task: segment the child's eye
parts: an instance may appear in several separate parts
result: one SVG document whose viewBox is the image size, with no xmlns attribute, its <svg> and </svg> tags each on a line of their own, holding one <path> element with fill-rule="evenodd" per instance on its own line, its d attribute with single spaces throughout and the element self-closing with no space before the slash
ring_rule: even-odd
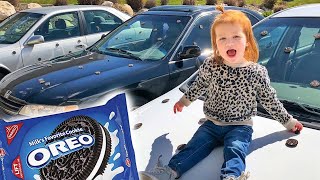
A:
<svg viewBox="0 0 320 180">
<path fill-rule="evenodd" d="M 232 38 L 236 38 L 236 39 L 241 37 L 237 35 Z"/>
<path fill-rule="evenodd" d="M 223 37 L 218 40 L 222 41 L 220 40 L 225 40 L 226 38 Z"/>
</svg>

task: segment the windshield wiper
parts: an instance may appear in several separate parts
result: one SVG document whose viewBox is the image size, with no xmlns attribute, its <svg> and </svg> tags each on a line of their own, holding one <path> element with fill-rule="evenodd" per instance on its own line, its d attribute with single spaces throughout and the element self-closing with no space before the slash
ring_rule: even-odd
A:
<svg viewBox="0 0 320 180">
<path fill-rule="evenodd" d="M 314 107 L 312 107 L 308 105 L 290 101 L 286 100 L 280 100 L 288 111 L 289 111 L 291 115 L 302 121 L 315 122 L 320 122 L 320 108 Z"/>
<path fill-rule="evenodd" d="M 122 49 L 116 48 L 106 48 L 106 50 L 113 51 L 123 54 L 128 55 L 128 56 L 137 60 L 142 60 L 142 59 L 130 52 Z"/>
<path fill-rule="evenodd" d="M 320 121 L 319 117 L 316 117 L 312 115 L 306 115 L 305 113 L 301 113 L 291 110 L 290 109 L 286 107 L 287 109 L 293 117 L 297 119 L 302 123 L 304 127 L 312 128 L 313 129 L 320 130 Z M 258 104 L 257 111 L 258 109 L 257 115 L 263 117 L 271 119 L 273 119 L 273 117 L 265 110 L 261 104 Z M 298 104 L 297 106 L 299 106 Z M 295 108 L 297 108 L 296 106 Z"/>
<path fill-rule="evenodd" d="M 320 117 L 320 108 L 315 107 L 311 107 L 311 106 L 305 104 L 301 104 L 296 102 L 285 100 L 280 100 L 285 106 L 289 106 L 294 108 L 298 107 L 301 111 L 301 109 L 305 111 L 306 112 L 310 113 L 314 115 L 316 115 Z"/>
<path fill-rule="evenodd" d="M 313 123 L 314 122 L 320 123 L 320 108 L 312 107 L 307 105 L 289 101 L 285 100 L 280 100 L 283 104 L 287 111 L 295 118 L 301 121 Z M 272 117 L 263 107 L 259 102 L 257 108 L 258 112 L 257 112 L 260 117 L 261 116 L 272 119 Z"/>
<path fill-rule="evenodd" d="M 92 46 L 91 48 L 85 49 L 91 52 L 95 52 L 101 54 L 105 54 L 105 52 L 104 52 L 100 50 L 99 50 L 97 45 Z"/>
</svg>

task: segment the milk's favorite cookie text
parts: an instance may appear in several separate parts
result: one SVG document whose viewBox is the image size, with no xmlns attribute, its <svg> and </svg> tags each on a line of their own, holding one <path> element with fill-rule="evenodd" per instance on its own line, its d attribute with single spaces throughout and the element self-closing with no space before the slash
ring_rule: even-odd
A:
<svg viewBox="0 0 320 180">
<path fill-rule="evenodd" d="M 83 129 L 81 128 L 75 128 L 75 129 L 64 131 L 66 132 L 59 132 L 53 135 L 47 136 L 42 137 L 44 138 L 38 138 L 31 141 L 29 141 L 29 146 L 32 146 L 37 145 L 41 143 L 47 143 L 45 142 L 50 141 L 56 139 L 60 139 L 64 137 L 64 136 L 71 135 L 75 133 L 83 132 Z"/>
<path fill-rule="evenodd" d="M 48 144 L 44 147 L 40 148 L 38 148 L 30 152 L 27 157 L 27 161 L 28 165 L 32 168 L 41 168 L 45 166 L 52 160 L 54 160 L 58 158 L 79 150 L 82 149 L 87 148 L 93 145 L 95 141 L 93 136 L 92 136 L 88 134 L 83 134 L 68 138 Z"/>
</svg>

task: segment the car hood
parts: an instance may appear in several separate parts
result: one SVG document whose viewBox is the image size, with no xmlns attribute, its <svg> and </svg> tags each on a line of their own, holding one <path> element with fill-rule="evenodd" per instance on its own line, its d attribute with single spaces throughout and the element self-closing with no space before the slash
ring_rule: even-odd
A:
<svg viewBox="0 0 320 180">
<path fill-rule="evenodd" d="M 7 47 L 9 45 L 7 44 L 1 44 L 0 42 L 0 50 L 2 50 L 2 49 Z"/>
<path fill-rule="evenodd" d="M 246 162 L 247 166 L 246 171 L 249 171 L 251 175 L 249 179 L 258 180 L 281 180 L 288 179 L 292 180 L 311 179 L 320 179 L 318 168 L 315 164 L 320 161 L 320 156 L 318 155 L 320 148 L 320 131 L 305 127 L 298 136 L 288 131 L 277 121 L 257 116 L 253 118 L 253 135 Z M 195 101 L 189 106 L 184 108 L 182 112 L 175 114 L 173 112 L 173 107 L 183 94 L 176 87 L 175 89 L 144 105 L 129 114 L 132 140 L 135 152 L 138 171 L 149 170 L 155 166 L 159 156 L 162 155 L 160 159 L 164 165 L 168 164 L 170 159 L 177 151 L 177 147 L 188 142 L 199 127 L 198 121 L 205 117 L 203 111 L 203 102 L 199 100 Z M 220 171 L 223 161 L 223 146 L 214 149 L 211 154 L 183 175 L 180 179 L 183 180 L 194 180 L 192 179 L 205 180 L 210 179 L 215 180 L 219 180 Z M 285 145 L 286 141 L 291 138 L 298 140 L 298 145 L 294 148 L 290 148 Z"/>
<path fill-rule="evenodd" d="M 136 60 L 99 54 L 90 52 L 83 55 L 75 56 L 71 59 L 53 62 L 49 61 L 28 66 L 12 73 L 4 78 L 1 82 L 0 89 L 1 94 L 3 95 L 10 90 L 11 95 L 29 103 L 53 105 L 58 105 L 69 100 L 78 100 L 82 98 L 108 91 L 117 88 L 125 86 L 134 82 L 138 82 L 143 74 L 148 74 L 149 71 L 157 72 L 156 66 L 160 62 L 147 62 Z"/>
<path fill-rule="evenodd" d="M 15 44 L 0 44 L 0 52 L 4 52 L 8 53 L 8 50 L 10 54 L 12 50 L 12 49 L 19 48 L 20 47 L 18 43 L 13 43 Z"/>
</svg>

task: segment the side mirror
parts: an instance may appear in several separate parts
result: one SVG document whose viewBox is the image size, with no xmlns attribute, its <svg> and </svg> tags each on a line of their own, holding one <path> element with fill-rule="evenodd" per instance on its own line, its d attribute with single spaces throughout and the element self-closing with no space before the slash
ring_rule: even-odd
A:
<svg viewBox="0 0 320 180">
<path fill-rule="evenodd" d="M 37 44 L 43 43 L 44 41 L 44 37 L 41 35 L 35 35 L 28 39 L 27 43 L 26 41 L 26 44 L 31 46 Z"/>
<path fill-rule="evenodd" d="M 180 60 L 184 59 L 197 57 L 201 54 L 201 50 L 199 46 L 193 45 L 191 46 L 185 46 L 182 50 L 182 52 L 180 52 L 179 57 Z"/>
</svg>

